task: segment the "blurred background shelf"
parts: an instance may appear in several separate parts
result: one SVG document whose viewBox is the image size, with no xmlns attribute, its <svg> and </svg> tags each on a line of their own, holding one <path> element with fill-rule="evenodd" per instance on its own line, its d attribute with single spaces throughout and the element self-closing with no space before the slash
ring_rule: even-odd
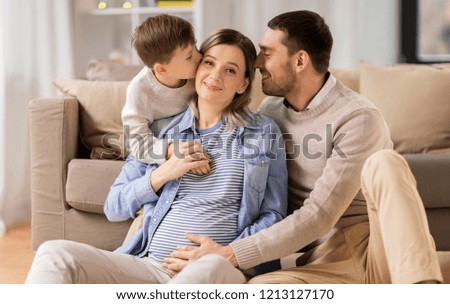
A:
<svg viewBox="0 0 450 304">
<path fill-rule="evenodd" d="M 106 6 L 103 10 L 98 8 L 100 1 L 96 0 L 78 0 L 75 2 L 76 10 L 75 21 L 76 33 L 74 42 L 78 51 L 76 53 L 76 74 L 79 79 L 83 77 L 86 64 L 92 59 L 103 60 L 116 60 L 124 63 L 139 64 L 140 60 L 131 46 L 131 37 L 134 29 L 150 16 L 154 16 L 160 14 L 169 14 L 178 16 L 185 19 L 193 24 L 196 36 L 202 34 L 196 29 L 203 29 L 202 18 L 198 16 L 202 14 L 206 1 L 202 0 L 193 0 L 188 6 L 186 1 L 178 2 L 173 0 L 173 6 L 158 6 L 157 1 L 139 0 L 130 0 L 131 8 L 122 8 L 126 1 L 118 0 L 110 0 L 104 1 Z M 208 6 L 215 2 L 219 0 L 208 0 Z"/>
<path fill-rule="evenodd" d="M 90 14 L 98 16 L 103 16 L 124 15 L 137 15 L 146 14 L 150 15 L 157 14 L 190 14 L 194 13 L 194 6 L 165 6 L 163 7 L 140 7 L 127 9 L 121 8 L 115 8 L 95 9 L 91 10 Z"/>
</svg>

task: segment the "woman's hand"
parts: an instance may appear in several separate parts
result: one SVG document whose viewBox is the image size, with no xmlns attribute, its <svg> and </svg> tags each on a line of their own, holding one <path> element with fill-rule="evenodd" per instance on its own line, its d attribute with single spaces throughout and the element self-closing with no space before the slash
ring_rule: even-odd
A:
<svg viewBox="0 0 450 304">
<path fill-rule="evenodd" d="M 190 142 L 184 142 L 177 144 L 178 149 L 174 150 L 170 158 L 159 167 L 153 171 L 150 177 L 150 183 L 155 193 L 167 182 L 179 178 L 189 171 L 195 169 L 203 167 L 209 168 L 210 159 L 204 152 L 202 145 L 194 140 Z"/>
<path fill-rule="evenodd" d="M 211 169 L 209 163 L 204 166 L 197 167 L 190 170 L 193 173 L 199 175 L 205 175 L 209 173 Z M 175 145 L 173 142 L 169 144 L 166 155 L 166 159 L 170 159 L 170 158 L 174 153 Z M 177 146 L 180 148 L 178 149 L 183 149 L 190 143 L 188 142 L 179 142 L 181 143 L 177 143 Z"/>
<path fill-rule="evenodd" d="M 234 267 L 238 266 L 237 260 L 231 247 L 229 246 L 223 246 L 215 242 L 210 238 L 206 236 L 203 236 L 190 233 L 185 233 L 186 238 L 187 238 L 194 243 L 201 246 L 187 246 L 189 245 L 178 246 L 177 250 L 172 252 L 169 258 L 164 259 L 163 267 L 173 274 L 182 270 L 185 266 L 203 256 L 209 254 L 218 254 L 229 260 Z"/>
</svg>

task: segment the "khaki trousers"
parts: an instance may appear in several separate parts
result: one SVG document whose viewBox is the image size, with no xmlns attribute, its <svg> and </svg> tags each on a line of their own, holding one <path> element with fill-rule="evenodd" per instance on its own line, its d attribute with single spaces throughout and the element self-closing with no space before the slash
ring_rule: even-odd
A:
<svg viewBox="0 0 450 304">
<path fill-rule="evenodd" d="M 305 265 L 290 269 L 278 271 L 255 277 L 248 283 L 310 283 L 314 284 L 323 283 L 414 283 L 429 280 L 443 281 L 433 239 L 430 234 L 424 207 L 416 187 L 416 182 L 405 160 L 397 153 L 391 150 L 383 150 L 372 155 L 366 162 L 362 170 L 361 183 L 368 207 L 369 223 L 362 223 L 350 226 L 338 232 L 322 244 L 308 252 L 299 258 Z"/>
</svg>

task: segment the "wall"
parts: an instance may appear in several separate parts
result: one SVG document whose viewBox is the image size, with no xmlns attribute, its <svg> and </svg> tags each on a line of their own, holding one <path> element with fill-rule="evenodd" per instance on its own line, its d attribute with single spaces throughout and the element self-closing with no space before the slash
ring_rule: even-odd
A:
<svg viewBox="0 0 450 304">
<path fill-rule="evenodd" d="M 196 11 L 193 22 L 199 44 L 214 30 L 227 27 L 242 31 L 253 40 L 256 44 L 265 32 L 267 22 L 277 14 L 288 11 L 305 9 L 315 11 L 323 16 L 329 25 L 334 37 L 335 42 L 332 55 L 331 66 L 336 68 L 355 68 L 361 60 L 376 64 L 391 64 L 397 62 L 399 51 L 399 23 L 398 19 L 399 9 L 399 0 L 254 0 L 195 0 L 194 5 Z M 84 77 L 85 66 L 89 60 L 93 58 L 101 60 L 107 59 L 111 53 L 118 51 L 128 55 L 130 50 L 130 41 L 132 29 L 130 16 L 96 16 L 89 14 L 89 10 L 95 8 L 97 1 L 93 0 L 76 0 L 75 5 L 77 13 L 74 20 L 76 31 L 75 41 L 76 71 L 77 78 Z"/>
<path fill-rule="evenodd" d="M 200 17 L 204 28 L 200 33 L 199 41 L 203 40 L 207 34 L 218 28 L 229 27 L 242 31 L 256 43 L 266 30 L 266 24 L 271 18 L 280 13 L 293 10 L 311 10 L 321 14 L 329 25 L 334 38 L 334 45 L 331 66 L 341 68 L 352 68 L 357 66 L 358 62 L 365 61 L 376 64 L 391 64 L 397 62 L 399 51 L 399 0 L 284 0 L 280 1 L 266 0 L 202 0 L 203 10 Z"/>
</svg>

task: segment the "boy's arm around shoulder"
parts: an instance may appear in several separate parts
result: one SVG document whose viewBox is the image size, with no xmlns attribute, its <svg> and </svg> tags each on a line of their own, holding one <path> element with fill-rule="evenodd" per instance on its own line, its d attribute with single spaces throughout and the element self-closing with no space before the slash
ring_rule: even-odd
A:
<svg viewBox="0 0 450 304">
<path fill-rule="evenodd" d="M 126 102 L 122 111 L 122 120 L 124 131 L 125 141 L 125 145 L 136 159 L 141 162 L 149 164 L 161 164 L 165 161 L 165 157 L 167 152 L 167 143 L 157 137 L 153 132 L 150 127 L 155 121 L 154 113 L 162 110 L 152 108 L 153 104 L 149 98 L 153 94 L 146 94 L 146 88 L 142 87 L 142 81 L 137 78 L 139 73 L 130 83 L 127 89 L 126 98 Z"/>
</svg>

